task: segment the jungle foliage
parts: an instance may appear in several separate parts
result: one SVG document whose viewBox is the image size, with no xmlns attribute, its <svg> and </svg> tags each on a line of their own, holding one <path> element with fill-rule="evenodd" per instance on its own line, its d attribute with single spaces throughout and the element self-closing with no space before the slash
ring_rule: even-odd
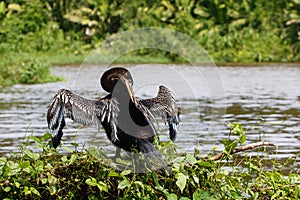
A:
<svg viewBox="0 0 300 200">
<path fill-rule="evenodd" d="M 35 1 L 13 0 L 0 1 L 0 55 L 15 53 L 21 60 L 25 57 L 19 54 L 28 54 L 35 58 L 39 58 L 56 64 L 60 63 L 81 62 L 86 55 L 93 49 L 97 47 L 107 38 L 122 31 L 130 30 L 143 27 L 160 27 L 172 29 L 188 35 L 204 47 L 216 62 L 292 62 L 300 60 L 300 2 L 296 0 L 266 1 L 262 0 L 165 0 L 161 1 L 149 0 L 132 1 L 126 0 L 90 0 L 86 1 L 66 0 L 39 0 Z M 170 62 L 184 61 L 182 59 L 169 53 L 151 49 L 134 52 L 132 60 L 125 59 L 125 61 L 134 62 L 134 56 L 145 56 L 166 59 Z M 8 59 L 6 63 L 1 63 L 1 67 L 11 70 L 10 62 L 15 62 L 9 58 L 15 56 L 4 56 L 3 59 Z M 2 79 L 8 79 L 1 74 Z"/>
</svg>

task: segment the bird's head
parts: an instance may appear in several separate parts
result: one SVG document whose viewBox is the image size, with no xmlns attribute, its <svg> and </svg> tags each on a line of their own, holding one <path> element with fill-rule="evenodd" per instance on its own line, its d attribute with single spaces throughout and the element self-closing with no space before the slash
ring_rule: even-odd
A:
<svg viewBox="0 0 300 200">
<path fill-rule="evenodd" d="M 117 92 L 120 90 L 126 89 L 129 94 L 132 101 L 135 101 L 134 95 L 132 89 L 133 84 L 133 80 L 131 75 L 129 71 L 127 69 L 119 67 L 115 67 L 108 70 L 103 74 L 100 81 L 101 83 L 102 88 L 106 91 L 110 93 Z"/>
</svg>

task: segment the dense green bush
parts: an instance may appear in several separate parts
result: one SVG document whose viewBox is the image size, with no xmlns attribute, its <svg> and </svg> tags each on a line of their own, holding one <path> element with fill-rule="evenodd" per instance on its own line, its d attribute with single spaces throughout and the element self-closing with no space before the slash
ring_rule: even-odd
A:
<svg viewBox="0 0 300 200">
<path fill-rule="evenodd" d="M 161 27 L 176 30 L 191 37 L 204 47 L 216 62 L 283 62 L 300 60 L 300 38 L 299 34 L 300 28 L 300 2 L 293 0 L 272 1 L 256 0 L 240 0 L 236 1 L 228 0 L 169 0 L 159 1 L 145 0 L 135 1 L 111 0 L 99 1 L 95 0 L 83 1 L 70 0 L 66 1 L 59 0 L 55 1 L 40 0 L 36 1 L 5 0 L 0 2 L 0 55 L 13 53 L 30 54 L 34 57 L 41 57 L 48 60 L 52 63 L 58 63 L 81 62 L 86 55 L 93 49 L 97 47 L 107 38 L 122 31 L 145 27 Z M 182 59 L 171 53 L 152 50 L 139 50 L 132 54 L 134 57 L 139 56 L 157 57 L 174 62 L 182 61 Z"/>
<path fill-rule="evenodd" d="M 50 67 L 49 63 L 42 59 L 34 58 L 30 57 L 30 55 L 23 55 L 20 58 L 20 54 L 12 54 L 16 56 L 8 55 L 4 54 L 4 58 L 0 65 L 0 84 L 6 85 L 19 83 L 24 84 L 42 83 L 54 81 L 63 80 L 61 78 L 51 75 L 50 71 Z"/>
<path fill-rule="evenodd" d="M 145 0 L 136 2 L 128 1 L 108 1 L 105 3 L 97 3 L 97 1 L 91 1 L 82 4 L 74 10 L 66 14 L 67 19 L 81 25 L 84 28 L 90 30 L 91 38 L 90 36 L 91 45 L 98 44 L 97 41 L 105 38 L 108 34 L 119 31 L 143 27 L 162 27 L 174 29 L 188 35 L 200 43 L 212 56 L 216 61 L 227 62 L 231 62 L 294 61 L 299 60 L 299 52 L 296 48 L 299 41 L 299 37 L 295 38 L 299 25 L 299 17 L 295 16 L 296 9 L 300 6 L 300 2 L 285 0 L 287 1 L 247 1 L 243 0 L 237 1 L 220 0 L 210 1 L 205 0 L 199 1 L 192 0 L 172 1 L 149 1 Z M 286 26 L 291 23 L 291 19 L 296 17 L 292 24 L 297 28 L 293 28 Z M 112 18 L 118 18 L 117 22 Z M 291 45 L 294 50 L 290 49 Z"/>
<path fill-rule="evenodd" d="M 241 0 L 237 1 L 221 0 L 210 1 L 206 0 L 179 0 L 151 1 L 147 0 L 135 1 L 108 0 L 104 1 L 91 0 L 87 1 L 46 1 L 42 0 L 36 1 L 25 1 L 12 0 L 0 2 L 0 38 L 1 46 L 6 43 L 5 49 L 9 48 L 15 52 L 56 51 L 67 53 L 82 53 L 95 47 L 112 34 L 125 30 L 143 27 L 162 27 L 174 29 L 188 35 L 197 41 L 218 61 L 228 62 L 255 61 L 299 61 L 299 12 L 300 2 L 291 0 L 277 1 L 252 1 Z"/>
<path fill-rule="evenodd" d="M 101 150 L 91 147 L 81 152 L 74 151 L 68 148 L 62 147 L 71 153 L 67 155 L 58 154 L 57 150 L 49 148 L 48 142 L 52 136 L 48 133 L 39 138 L 30 135 L 27 145 L 22 146 L 21 152 L 7 157 L 0 157 L 0 199 L 64 199 L 68 198 L 89 199 L 164 199 L 173 200 L 178 199 L 182 200 L 219 199 L 294 199 L 300 198 L 300 177 L 297 171 L 290 171 L 286 176 L 283 172 L 286 165 L 275 159 L 267 159 L 270 152 L 260 149 L 251 156 L 245 153 L 244 157 L 230 155 L 230 151 L 246 141 L 246 132 L 239 123 L 230 124 L 230 129 L 235 139 L 228 138 L 222 141 L 224 145 L 223 156 L 220 161 L 210 160 L 210 154 L 205 156 L 196 150 L 194 154 L 188 153 L 182 155 L 170 154 L 170 162 L 169 166 L 174 175 L 169 175 L 162 171 L 135 174 L 129 169 L 121 172 L 108 165 L 109 159 L 105 157 Z M 175 146 L 170 143 L 170 145 L 158 146 L 158 150 L 169 151 Z M 73 142 L 74 148 L 78 145 Z"/>
</svg>

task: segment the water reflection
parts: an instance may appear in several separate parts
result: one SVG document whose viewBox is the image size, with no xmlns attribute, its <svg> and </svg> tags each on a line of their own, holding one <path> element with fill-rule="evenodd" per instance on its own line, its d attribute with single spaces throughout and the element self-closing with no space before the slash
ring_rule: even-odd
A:
<svg viewBox="0 0 300 200">
<path fill-rule="evenodd" d="M 286 158 L 293 155 L 297 156 L 295 166 L 299 168 L 300 164 L 299 154 L 300 150 L 300 93 L 299 89 L 300 81 L 300 67 L 294 66 L 288 66 L 224 67 L 218 67 L 221 76 L 224 95 L 212 95 L 204 76 L 194 73 L 190 66 L 168 65 L 155 65 L 151 67 L 142 65 L 138 66 L 128 66 L 134 76 L 136 94 L 142 98 L 153 97 L 156 93 L 160 83 L 165 84 L 174 91 L 179 99 L 182 112 L 180 130 L 176 143 L 185 151 L 192 151 L 196 148 L 204 152 L 210 151 L 215 146 L 222 148 L 220 140 L 229 136 L 226 124 L 229 121 L 233 122 L 237 121 L 249 129 L 247 138 L 247 142 L 257 142 L 262 136 L 267 141 L 272 141 L 278 145 L 278 153 L 275 158 Z M 87 66 L 82 68 L 65 66 L 52 68 L 54 73 L 65 77 L 66 82 L 32 85 L 17 85 L 0 88 L 0 153 L 6 155 L 20 150 L 20 145 L 30 133 L 39 137 L 48 131 L 46 120 L 46 111 L 51 99 L 57 90 L 61 88 L 68 88 L 87 98 L 98 98 L 107 94 L 101 89 L 98 79 L 105 68 L 100 66 Z M 63 139 L 64 144 L 70 147 L 70 143 L 76 140 L 81 147 L 91 145 L 99 146 L 109 153 L 114 152 L 114 148 L 107 139 L 102 129 L 99 134 L 95 127 L 83 127 L 68 120 Z M 208 67 L 201 67 L 201 72 L 211 69 Z M 166 126 L 160 122 L 160 128 L 167 130 Z"/>
</svg>

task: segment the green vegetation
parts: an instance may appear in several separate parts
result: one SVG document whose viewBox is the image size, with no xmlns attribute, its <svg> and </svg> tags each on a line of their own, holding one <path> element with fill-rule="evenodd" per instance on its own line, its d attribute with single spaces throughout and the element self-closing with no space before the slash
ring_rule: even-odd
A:
<svg viewBox="0 0 300 200">
<path fill-rule="evenodd" d="M 50 64 L 81 63 L 91 50 L 98 47 L 107 38 L 123 31 L 144 27 L 160 27 L 172 29 L 188 35 L 204 47 L 216 62 L 300 62 L 300 2 L 296 0 L 269 1 L 261 0 L 165 0 L 161 1 L 149 0 L 130 1 L 126 0 L 91 0 L 85 1 L 65 0 L 35 1 L 13 0 L 0 1 L 0 84 L 6 85 L 19 83 L 30 84 L 61 80 L 50 74 Z M 174 175 L 168 176 L 163 171 L 135 174 L 127 170 L 120 172 L 106 165 L 101 156 L 101 151 L 91 148 L 79 152 L 70 150 L 70 155 L 62 155 L 49 147 L 50 134 L 46 134 L 40 138 L 29 136 L 30 141 L 34 141 L 34 145 L 27 144 L 21 147 L 21 152 L 7 157 L 0 157 L 0 198 L 5 199 L 38 199 L 42 198 L 57 199 L 81 197 L 83 193 L 90 199 L 167 199 L 171 200 L 204 199 L 295 199 L 300 198 L 299 171 L 284 172 L 286 163 L 268 157 L 268 152 L 261 148 L 257 150 L 257 155 L 232 156 L 230 152 L 246 141 L 246 133 L 239 124 L 231 124 L 230 127 L 236 139 L 223 140 L 224 154 L 220 161 L 211 160 L 212 153 L 203 158 L 202 152 L 188 153 L 178 157 L 174 152 L 169 155 L 170 167 Z M 117 62 L 183 62 L 181 58 L 172 53 L 150 49 L 141 49 L 120 58 Z M 162 151 L 171 151 L 168 146 L 157 146 Z M 294 162 L 292 158 L 286 162 Z"/>
<path fill-rule="evenodd" d="M 0 5 L 0 40 L 1 68 L 6 68 L 2 71 L 17 70 L 24 62 L 24 55 L 31 55 L 33 65 L 39 65 L 43 63 L 61 64 L 72 63 L 81 63 L 87 54 L 93 49 L 97 47 L 107 38 L 122 31 L 145 27 L 160 27 L 172 29 L 188 35 L 204 47 L 216 62 L 294 62 L 300 60 L 300 43 L 299 39 L 300 23 L 300 2 L 296 0 L 266 1 L 262 0 L 240 0 L 236 1 L 228 0 L 166 0 L 162 1 L 146 0 L 134 1 L 124 0 L 105 0 L 101 1 L 93 0 L 84 1 L 42 0 L 33 1 L 15 0 L 1 0 Z M 167 52 L 148 50 L 138 50 L 117 62 L 139 62 L 145 56 L 152 62 L 175 62 L 182 61 L 182 59 Z M 1 74 L 0 83 L 12 83 L 21 82 L 13 77 Z M 49 75 L 40 74 L 38 79 L 44 82 L 49 81 Z"/>
<path fill-rule="evenodd" d="M 210 160 L 211 154 L 204 156 L 198 150 L 193 154 L 187 153 L 181 156 L 172 153 L 168 155 L 171 162 L 169 166 L 174 174 L 170 176 L 161 171 L 137 174 L 127 170 L 121 172 L 107 165 L 108 159 L 103 157 L 103 153 L 99 150 L 92 147 L 82 152 L 73 151 L 64 147 L 71 153 L 67 156 L 59 154 L 56 150 L 49 148 L 50 133 L 48 133 L 41 137 L 29 136 L 30 141 L 36 142 L 30 146 L 29 142 L 21 148 L 21 152 L 8 158 L 0 157 L 0 197 L 4 199 L 63 199 L 67 198 L 110 199 L 166 199 L 173 200 L 178 199 L 182 200 L 219 199 L 295 199 L 300 198 L 300 174 L 295 171 L 290 171 L 286 176 L 282 175 L 286 165 L 290 160 L 283 164 L 278 160 L 268 158 L 268 153 L 263 149 L 258 149 L 257 154 L 247 155 L 243 157 L 230 155 L 230 151 L 246 141 L 246 132 L 239 123 L 230 124 L 230 133 L 236 138 L 223 140 L 224 147 L 222 159 L 218 161 Z M 175 146 L 171 144 L 157 147 L 164 151 L 170 151 L 169 145 Z M 75 149 L 78 144 L 74 143 Z"/>
<path fill-rule="evenodd" d="M 52 76 L 50 72 L 49 63 L 45 62 L 45 61 L 38 58 L 33 58 L 28 55 L 24 54 L 16 54 L 18 55 L 12 54 L 4 54 L 3 60 L 1 64 L 0 73 L 0 83 L 7 85 L 19 83 L 24 84 L 29 84 L 49 82 L 62 80 L 60 77 Z"/>
</svg>

